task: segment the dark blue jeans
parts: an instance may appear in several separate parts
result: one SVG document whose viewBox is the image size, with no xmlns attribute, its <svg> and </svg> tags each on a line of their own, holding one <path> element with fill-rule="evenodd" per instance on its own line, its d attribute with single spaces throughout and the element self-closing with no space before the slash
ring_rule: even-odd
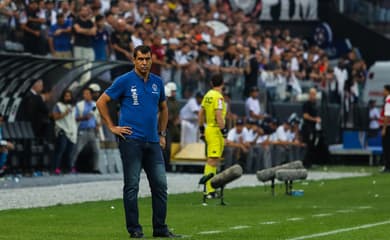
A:
<svg viewBox="0 0 390 240">
<path fill-rule="evenodd" d="M 60 131 L 56 139 L 54 157 L 52 166 L 53 170 L 57 168 L 60 168 L 61 164 L 61 160 L 64 159 L 66 162 L 65 166 L 69 169 L 71 168 L 71 153 L 72 153 L 75 146 L 75 144 L 68 139 L 68 138 L 63 131 Z"/>
<path fill-rule="evenodd" d="M 142 227 L 139 223 L 138 198 L 139 185 L 141 169 L 144 169 L 148 179 L 151 190 L 152 200 L 153 219 L 152 220 L 154 233 L 164 233 L 168 231 L 166 223 L 165 224 L 167 209 L 167 185 L 164 161 L 159 143 L 151 143 L 133 139 L 120 140 L 119 147 L 123 164 L 124 180 L 123 197 L 126 220 L 126 226 L 129 233 L 137 231 L 142 231 Z"/>
</svg>

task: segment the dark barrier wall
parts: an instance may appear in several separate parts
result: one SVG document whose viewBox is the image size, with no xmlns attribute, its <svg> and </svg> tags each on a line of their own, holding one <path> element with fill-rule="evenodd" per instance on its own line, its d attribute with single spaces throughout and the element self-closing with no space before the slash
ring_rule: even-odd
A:
<svg viewBox="0 0 390 240">
<path fill-rule="evenodd" d="M 360 50 L 369 67 L 376 61 L 381 60 L 390 60 L 390 51 L 387 50 L 390 44 L 390 40 L 380 34 L 349 18 L 337 12 L 336 7 L 332 1 L 328 0 L 320 0 L 320 18 L 325 21 L 331 26 L 334 35 L 334 39 L 338 39 L 349 38 L 353 46 L 357 46 Z"/>
</svg>

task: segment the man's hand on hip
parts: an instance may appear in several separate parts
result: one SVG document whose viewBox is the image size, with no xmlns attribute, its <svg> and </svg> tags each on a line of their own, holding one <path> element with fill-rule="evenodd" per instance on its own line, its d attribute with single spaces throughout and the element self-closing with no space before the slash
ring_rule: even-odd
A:
<svg viewBox="0 0 390 240">
<path fill-rule="evenodd" d="M 123 139 L 125 139 L 125 136 L 123 135 L 131 135 L 132 133 L 131 127 L 125 126 L 124 127 L 118 126 L 113 126 L 109 128 L 112 133 L 119 136 Z"/>
</svg>

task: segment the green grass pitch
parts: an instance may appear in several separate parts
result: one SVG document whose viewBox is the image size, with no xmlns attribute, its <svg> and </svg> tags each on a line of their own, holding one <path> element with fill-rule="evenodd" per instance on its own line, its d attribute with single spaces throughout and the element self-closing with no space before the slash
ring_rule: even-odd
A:
<svg viewBox="0 0 390 240">
<path fill-rule="evenodd" d="M 202 206 L 201 202 L 202 196 L 200 192 L 188 194 L 170 195 L 168 207 L 168 224 L 175 233 L 181 234 L 188 239 L 208 239 L 212 240 L 241 239 L 291 240 L 308 239 L 335 240 L 368 240 L 390 239 L 390 174 L 375 174 L 371 176 L 336 180 L 296 182 L 293 189 L 304 189 L 304 196 L 298 197 L 284 196 L 284 185 L 276 186 L 276 195 L 272 197 L 269 189 L 261 185 L 254 187 L 226 190 L 224 195 L 228 206 L 219 206 L 219 200 L 208 200 L 208 206 Z M 0 239 L 15 240 L 23 239 L 34 240 L 67 240 L 74 239 L 80 240 L 89 239 L 94 240 L 129 239 L 125 227 L 122 200 L 116 200 L 31 209 L 0 211 Z M 146 238 L 152 239 L 151 224 L 151 198 L 144 198 L 139 200 L 140 216 L 140 221 L 143 226 Z"/>
</svg>

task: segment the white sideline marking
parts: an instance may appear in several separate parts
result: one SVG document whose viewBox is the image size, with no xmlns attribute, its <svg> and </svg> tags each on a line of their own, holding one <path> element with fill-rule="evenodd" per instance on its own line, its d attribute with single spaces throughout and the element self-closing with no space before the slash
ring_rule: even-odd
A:
<svg viewBox="0 0 390 240">
<path fill-rule="evenodd" d="M 250 228 L 250 226 L 242 225 L 243 226 L 238 226 L 230 227 L 230 229 L 235 230 L 243 229 Z"/>
<path fill-rule="evenodd" d="M 371 209 L 374 207 L 370 206 L 361 206 L 357 207 L 357 209 Z"/>
<path fill-rule="evenodd" d="M 301 218 L 297 217 L 295 218 L 291 218 L 285 219 L 288 221 L 300 221 L 304 219 L 305 218 Z"/>
<path fill-rule="evenodd" d="M 197 233 L 199 234 L 205 234 L 203 235 L 210 234 L 214 234 L 221 233 L 223 232 L 219 230 L 215 230 L 213 231 L 205 231 Z"/>
<path fill-rule="evenodd" d="M 383 225 L 390 224 L 390 220 L 386 221 L 380 222 L 375 223 L 362 225 L 354 227 L 339 229 L 331 231 L 320 233 L 293 238 L 285 239 L 288 240 L 300 240 L 313 238 L 320 237 L 337 234 L 339 233 L 357 230 L 369 228 L 378 226 Z"/>
<path fill-rule="evenodd" d="M 266 222 L 262 222 L 259 224 L 266 225 L 270 225 L 279 223 L 280 222 L 272 221 L 268 221 Z"/>
<path fill-rule="evenodd" d="M 345 210 L 338 210 L 335 212 L 340 213 L 351 213 L 355 211 L 353 210 L 343 209 Z"/>
<path fill-rule="evenodd" d="M 318 218 L 323 217 L 331 216 L 334 214 L 330 213 L 324 213 L 320 214 L 316 214 L 311 216 L 314 217 L 320 217 Z"/>
</svg>

